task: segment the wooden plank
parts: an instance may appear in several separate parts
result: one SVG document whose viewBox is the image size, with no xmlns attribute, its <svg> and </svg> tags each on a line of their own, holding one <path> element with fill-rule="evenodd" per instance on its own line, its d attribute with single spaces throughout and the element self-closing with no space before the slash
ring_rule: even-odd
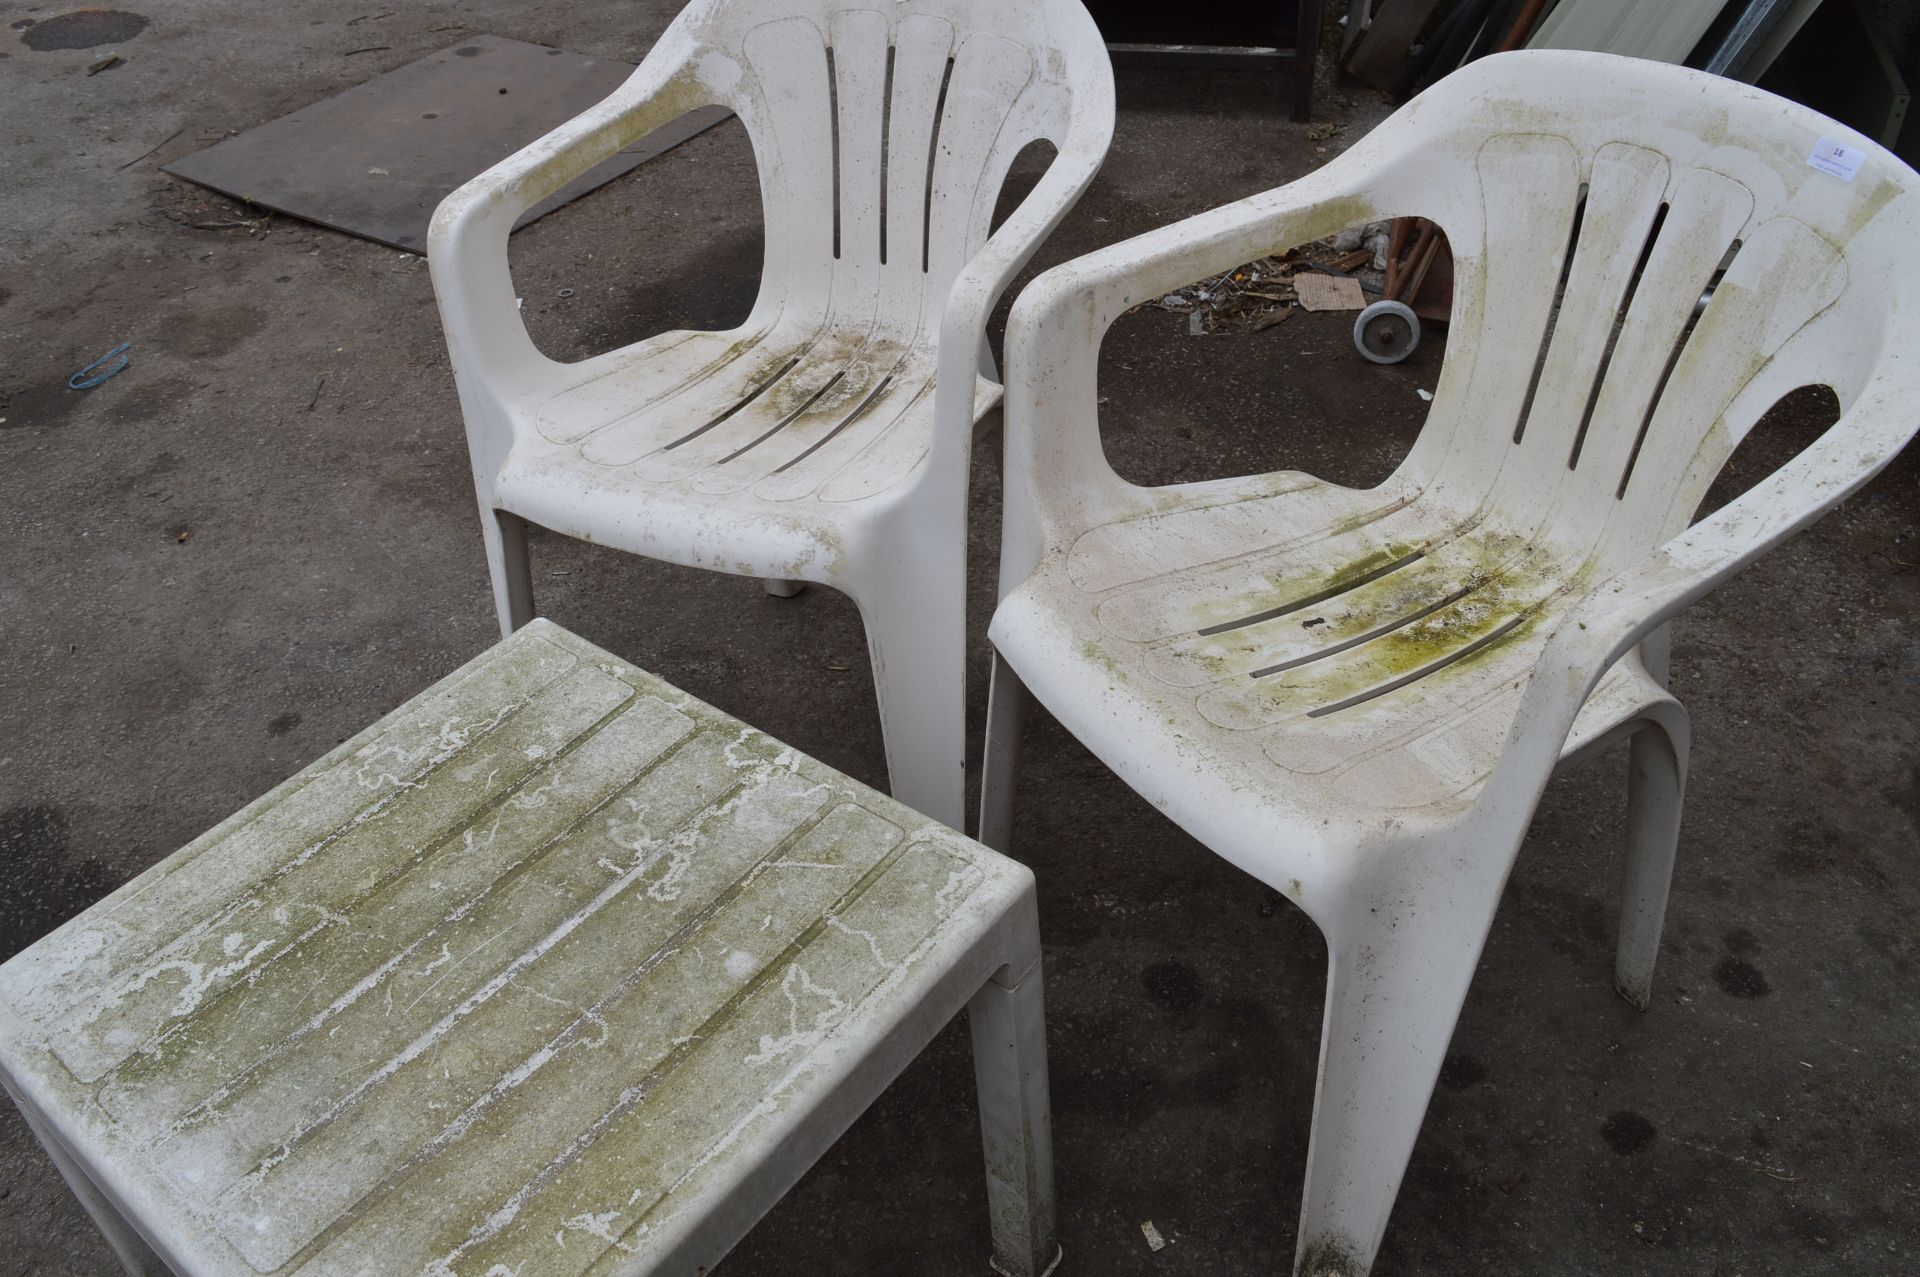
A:
<svg viewBox="0 0 1920 1277">
<path fill-rule="evenodd" d="M 462 183 L 604 99 L 632 75 L 632 65 L 490 35 L 478 35 L 165 165 L 165 172 L 259 206 L 407 251 L 424 254 L 430 218 L 440 201 Z M 702 107 L 628 146 L 528 211 L 516 225 L 524 226 L 731 116 L 723 107 Z"/>
<path fill-rule="evenodd" d="M 1379 88 L 1392 88 L 1397 81 L 1410 49 L 1440 7 L 1442 0 L 1389 0 L 1374 18 L 1371 24 L 1361 36 L 1347 67 L 1351 74 Z"/>
</svg>

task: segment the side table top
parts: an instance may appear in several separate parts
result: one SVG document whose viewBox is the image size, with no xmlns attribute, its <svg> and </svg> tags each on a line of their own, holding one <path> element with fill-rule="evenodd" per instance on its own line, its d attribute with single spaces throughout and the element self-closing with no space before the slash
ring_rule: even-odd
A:
<svg viewBox="0 0 1920 1277">
<path fill-rule="evenodd" d="M 161 1221 L 163 1250 L 198 1273 L 488 1274 L 620 1272 L 702 1181 L 780 1131 L 784 1113 L 845 1066 L 849 1040 L 912 1005 L 953 957 L 994 927 L 1031 882 L 1026 870 L 567 633 L 538 620 L 0 967 L 0 1073 L 136 1218 Z"/>
</svg>

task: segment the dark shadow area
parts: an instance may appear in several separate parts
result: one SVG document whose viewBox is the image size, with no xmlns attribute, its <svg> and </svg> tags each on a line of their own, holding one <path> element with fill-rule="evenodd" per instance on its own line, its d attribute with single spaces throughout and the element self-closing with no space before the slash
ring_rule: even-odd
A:
<svg viewBox="0 0 1920 1277">
<path fill-rule="evenodd" d="M 96 859 L 76 854 L 70 843 L 69 818 L 61 808 L 45 804 L 12 806 L 0 811 L 0 863 L 5 864 L 9 886 L 0 896 L 0 962 L 9 958 L 84 909 L 118 885 L 118 876 Z"/>
<path fill-rule="evenodd" d="M 1246 69 L 1203 69 L 1122 64 L 1115 67 L 1116 96 L 1122 109 L 1199 118 L 1238 119 L 1242 124 L 1265 117 L 1277 121 L 1287 121 L 1289 108 L 1285 91 L 1290 82 L 1287 73 L 1262 67 Z"/>
<path fill-rule="evenodd" d="M 1229 46 L 1293 46 L 1298 0 L 1218 0 L 1211 4 L 1178 6 L 1152 0 L 1090 0 L 1087 6 L 1109 43 L 1199 44 Z"/>
</svg>

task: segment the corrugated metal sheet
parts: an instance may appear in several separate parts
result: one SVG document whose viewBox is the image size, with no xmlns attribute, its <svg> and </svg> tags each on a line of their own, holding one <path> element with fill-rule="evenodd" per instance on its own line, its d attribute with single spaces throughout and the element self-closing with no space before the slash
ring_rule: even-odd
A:
<svg viewBox="0 0 1920 1277">
<path fill-rule="evenodd" d="M 1603 51 L 1673 63 L 1683 62 L 1721 10 L 1724 0 L 1564 0 L 1541 22 L 1528 47 Z"/>
</svg>

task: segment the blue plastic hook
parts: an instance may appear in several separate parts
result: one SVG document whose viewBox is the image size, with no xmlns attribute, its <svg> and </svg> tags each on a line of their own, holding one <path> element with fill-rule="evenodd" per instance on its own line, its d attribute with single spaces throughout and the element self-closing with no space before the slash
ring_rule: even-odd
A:
<svg viewBox="0 0 1920 1277">
<path fill-rule="evenodd" d="M 67 381 L 69 388 L 77 390 L 88 389 L 101 384 L 128 368 L 130 358 L 127 353 L 130 349 L 131 342 L 123 342 L 105 355 L 72 374 Z M 119 361 L 106 371 L 93 376 L 87 375 L 117 357 Z"/>
</svg>

